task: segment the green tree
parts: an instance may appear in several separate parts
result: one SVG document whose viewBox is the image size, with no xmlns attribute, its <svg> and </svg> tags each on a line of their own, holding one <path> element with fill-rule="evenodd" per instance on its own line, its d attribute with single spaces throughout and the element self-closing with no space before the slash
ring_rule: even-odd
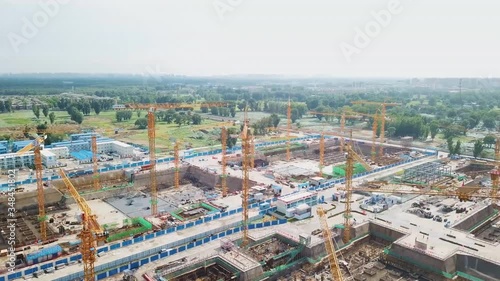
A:
<svg viewBox="0 0 500 281">
<path fill-rule="evenodd" d="M 140 118 L 141 116 L 141 112 L 139 109 L 137 112 L 136 110 L 137 117 Z"/>
<path fill-rule="evenodd" d="M 98 101 L 94 101 L 92 104 L 92 107 L 96 115 L 100 115 L 98 114 L 100 113 L 102 109 L 101 105 Z"/>
<path fill-rule="evenodd" d="M 219 115 L 219 108 L 217 107 L 212 107 L 211 110 L 211 114 L 214 115 Z"/>
<path fill-rule="evenodd" d="M 191 116 L 191 120 L 193 125 L 197 125 L 201 124 L 202 120 L 201 116 L 198 114 L 194 114 Z"/>
<path fill-rule="evenodd" d="M 54 123 L 56 116 L 54 112 L 51 112 L 49 115 L 49 119 L 51 124 L 55 124 Z"/>
<path fill-rule="evenodd" d="M 12 105 L 12 100 L 10 99 L 6 100 L 4 103 L 6 112 L 13 112 Z"/>
<path fill-rule="evenodd" d="M 234 118 L 236 114 L 236 108 L 233 106 L 231 106 L 230 109 L 230 113 L 231 117 L 233 117 Z"/>
<path fill-rule="evenodd" d="M 77 112 L 71 115 L 71 120 L 72 120 L 78 123 L 79 124 L 81 124 L 83 121 L 84 117 L 82 113 L 81 112 Z"/>
<path fill-rule="evenodd" d="M 389 127 L 387 130 L 387 136 L 389 137 L 393 137 L 396 131 L 396 128 L 394 127 Z"/>
<path fill-rule="evenodd" d="M 145 118 L 138 118 L 135 122 L 135 127 L 136 125 L 139 129 L 143 129 L 147 128 L 148 124 L 148 120 Z"/>
<path fill-rule="evenodd" d="M 88 102 L 84 102 L 82 106 L 82 110 L 83 114 L 88 115 L 90 115 L 91 109 L 91 104 Z"/>
<path fill-rule="evenodd" d="M 291 114 L 291 122 L 294 123 L 295 123 L 296 120 L 299 119 L 300 115 L 299 110 L 297 108 L 293 108 L 295 109 L 292 109 Z"/>
<path fill-rule="evenodd" d="M 479 157 L 483 151 L 484 150 L 484 146 L 482 141 L 481 140 L 477 140 L 474 142 L 473 155 L 475 157 Z"/>
<path fill-rule="evenodd" d="M 32 107 L 32 110 L 37 119 L 39 118 L 40 114 L 40 107 L 38 105 L 34 104 Z"/>
<path fill-rule="evenodd" d="M 448 150 L 450 154 L 453 154 L 454 150 L 454 145 L 452 137 L 448 137 L 447 140 L 447 144 Z"/>
<path fill-rule="evenodd" d="M 272 126 L 275 128 L 277 128 L 280 122 L 280 119 L 278 115 L 273 113 L 270 117 L 272 122 Z"/>
<path fill-rule="evenodd" d="M 0 100 L 0 113 L 2 113 L 6 111 L 5 105 L 3 100 Z"/>
<path fill-rule="evenodd" d="M 232 128 L 228 128 L 227 133 L 227 143 L 226 141 L 227 148 L 231 148 L 235 145 L 236 145 L 238 138 L 234 136 L 238 136 L 238 132 L 239 133 L 237 128 L 231 127 Z"/>
<path fill-rule="evenodd" d="M 486 116 L 484 117 L 483 118 L 483 123 L 484 127 L 488 128 L 489 129 L 494 129 L 496 126 L 496 122 L 494 117 L 490 116 Z"/>
<path fill-rule="evenodd" d="M 453 150 L 453 154 L 457 155 L 461 154 L 461 141 L 459 140 L 457 140 L 456 144 Z"/>
<path fill-rule="evenodd" d="M 483 138 L 483 143 L 487 145 L 488 145 L 489 148 L 493 148 L 492 147 L 496 142 L 495 136 L 491 135 L 488 135 Z"/>
<path fill-rule="evenodd" d="M 436 124 L 438 123 L 434 121 L 430 123 L 429 128 L 430 134 L 433 141 L 438 132 L 439 128 L 438 124 Z"/>
<path fill-rule="evenodd" d="M 46 117 L 47 117 L 49 113 L 49 107 L 47 105 L 43 105 L 42 108 L 42 112 L 45 118 Z"/>
<path fill-rule="evenodd" d="M 207 106 L 203 106 L 200 108 L 202 113 L 208 113 L 209 109 Z"/>
</svg>

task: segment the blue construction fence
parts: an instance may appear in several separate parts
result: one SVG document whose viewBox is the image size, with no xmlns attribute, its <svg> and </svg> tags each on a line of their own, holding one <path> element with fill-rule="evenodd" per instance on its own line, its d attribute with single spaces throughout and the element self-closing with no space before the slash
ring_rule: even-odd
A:
<svg viewBox="0 0 500 281">
<path fill-rule="evenodd" d="M 125 240 L 121 242 L 113 243 L 101 247 L 97 249 L 97 253 L 113 251 L 120 248 L 125 247 L 151 239 L 167 234 L 190 228 L 194 226 L 198 226 L 202 224 L 239 213 L 243 212 L 243 208 L 239 208 L 205 217 L 204 218 L 181 225 L 163 230 L 156 231 L 156 232 L 140 236 L 133 239 Z M 9 280 L 9 276 L 16 274 L 17 277 L 20 273 L 19 277 L 32 274 L 39 269 L 42 270 L 62 264 L 68 264 L 68 261 L 73 262 L 81 259 L 81 254 L 76 254 L 71 256 L 58 259 L 58 260 L 46 262 L 46 263 L 34 266 L 19 271 L 20 272 L 5 276 L 0 276 L 0 281 Z M 269 212 L 276 211 L 276 207 L 272 207 L 268 209 L 259 211 L 259 216 L 252 219 L 257 219 Z M 261 203 L 255 203 L 248 206 L 250 208 L 258 208 Z M 271 203 L 277 200 L 277 197 L 263 202 L 262 203 Z"/>
<path fill-rule="evenodd" d="M 97 280 L 101 280 L 128 270 L 132 270 L 147 264 L 202 245 L 226 236 L 238 233 L 242 231 L 242 227 L 240 222 L 236 222 L 228 226 L 196 235 L 174 242 L 163 245 L 111 262 L 101 265 L 96 266 L 95 269 Z M 248 225 L 248 229 L 257 229 L 265 227 L 280 225 L 288 222 L 285 218 L 281 220 L 277 220 L 259 223 L 251 224 Z M 54 280 L 55 281 L 66 281 L 78 279 L 83 277 L 83 270 Z M 166 252 L 161 252 L 162 249 L 170 249 Z M 0 281 L 3 281 L 0 277 Z"/>
</svg>

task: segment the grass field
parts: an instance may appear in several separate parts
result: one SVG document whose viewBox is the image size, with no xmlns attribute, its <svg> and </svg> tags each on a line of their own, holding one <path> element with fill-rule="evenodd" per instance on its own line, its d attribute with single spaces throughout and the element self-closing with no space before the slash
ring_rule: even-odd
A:
<svg viewBox="0 0 500 281">
<path fill-rule="evenodd" d="M 115 111 L 106 111 L 96 115 L 85 116 L 81 128 L 87 130 L 94 130 L 106 136 L 123 141 L 148 146 L 148 142 L 147 129 L 138 130 L 134 124 L 138 117 L 135 113 L 130 121 L 116 122 Z M 156 148 L 164 152 L 173 148 L 172 144 L 177 138 L 183 144 L 189 144 L 193 147 L 209 146 L 218 144 L 216 135 L 206 133 L 202 139 L 189 138 L 197 133 L 201 127 L 208 131 L 214 130 L 210 125 L 217 125 L 218 122 L 204 119 L 202 125 L 195 126 L 189 125 L 184 125 L 180 127 L 175 124 L 168 124 L 165 122 L 156 122 Z M 0 128 L 16 126 L 33 125 L 45 122 L 50 123 L 49 118 L 41 117 L 40 120 L 31 120 L 35 117 L 31 110 L 24 110 L 0 115 Z M 66 111 L 55 111 L 56 117 L 56 123 L 62 123 L 71 119 Z M 141 117 L 146 117 L 146 112 L 141 112 Z M 113 134 L 116 129 L 120 132 L 118 135 Z M 182 145 L 182 149 L 186 146 Z"/>
</svg>

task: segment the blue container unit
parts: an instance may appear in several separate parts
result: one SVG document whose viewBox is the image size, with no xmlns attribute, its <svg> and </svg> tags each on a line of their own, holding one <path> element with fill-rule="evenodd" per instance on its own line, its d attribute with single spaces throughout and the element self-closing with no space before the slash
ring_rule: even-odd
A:
<svg viewBox="0 0 500 281">
<path fill-rule="evenodd" d="M 261 203 L 259 207 L 260 211 L 261 210 L 269 209 L 270 208 L 270 204 L 267 202 L 263 203 Z"/>
<path fill-rule="evenodd" d="M 36 252 L 32 253 L 26 255 L 26 261 L 27 265 L 31 265 L 46 261 L 57 257 L 61 255 L 63 251 L 61 247 L 62 246 L 56 245 L 54 246 L 48 247 Z"/>
</svg>

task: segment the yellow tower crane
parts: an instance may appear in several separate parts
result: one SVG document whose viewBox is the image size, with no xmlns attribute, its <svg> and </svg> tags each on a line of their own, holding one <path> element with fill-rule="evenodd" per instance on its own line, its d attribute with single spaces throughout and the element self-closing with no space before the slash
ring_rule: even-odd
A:
<svg viewBox="0 0 500 281">
<path fill-rule="evenodd" d="M 287 122 L 286 145 L 286 160 L 289 161 L 290 161 L 291 157 L 290 146 L 290 132 L 292 128 L 291 115 L 291 110 L 292 112 L 291 105 L 291 101 L 289 97 L 287 108 Z"/>
<path fill-rule="evenodd" d="M 345 125 L 346 119 L 356 119 L 362 117 L 360 116 L 365 116 L 374 118 L 374 122 L 372 128 L 372 161 L 375 162 L 376 158 L 376 144 L 378 119 L 378 115 L 374 115 L 354 112 L 344 112 L 340 113 L 326 112 L 320 112 L 310 111 L 309 114 L 317 115 L 334 116 L 340 117 L 341 128 L 340 133 L 341 136 L 345 135 Z M 341 142 L 340 151 L 343 152 L 344 142 L 344 138 L 342 137 Z"/>
<path fill-rule="evenodd" d="M 221 179 L 221 188 L 223 197 L 227 197 L 228 193 L 227 184 L 227 171 L 226 173 L 227 167 L 227 147 L 228 131 L 227 127 L 231 127 L 235 125 L 234 122 L 219 122 L 221 123 L 198 126 L 194 129 L 198 129 L 198 130 L 206 128 L 212 128 L 221 127 L 221 164 L 222 168 Z"/>
<path fill-rule="evenodd" d="M 41 147 L 47 136 L 39 137 L 38 135 L 33 141 L 23 148 L 16 153 L 17 155 L 21 155 L 33 149 L 34 149 L 34 161 L 36 177 L 37 191 L 37 197 L 39 210 L 39 214 L 38 218 L 40 225 L 40 238 L 43 242 L 47 240 L 47 228 L 46 221 L 47 217 L 45 211 L 45 201 L 43 185 L 43 175 L 42 177 L 43 168 L 42 164 Z"/>
<path fill-rule="evenodd" d="M 500 187 L 500 137 L 497 137 L 495 145 L 495 167 L 491 172 L 490 174 L 492 182 L 491 195 L 496 195 Z M 497 203 L 497 199 L 493 199 L 493 203 Z"/>
<path fill-rule="evenodd" d="M 323 233 L 323 237 L 325 241 L 325 247 L 327 251 L 328 259 L 332 276 L 332 280 L 339 281 L 343 281 L 344 278 L 341 272 L 338 260 L 336 254 L 330 229 L 328 225 L 326 214 L 325 210 L 321 207 L 317 207 L 317 213 L 319 217 L 320 222 Z"/>
<path fill-rule="evenodd" d="M 176 189 L 179 189 L 180 183 L 180 163 L 179 150 L 180 144 L 179 140 L 176 140 L 174 146 L 174 185 Z"/>
<path fill-rule="evenodd" d="M 381 111 L 380 120 L 381 120 L 380 129 L 380 142 L 383 144 L 384 143 L 385 133 L 386 111 L 386 107 L 389 106 L 397 106 L 401 104 L 397 103 L 388 103 L 382 102 L 362 101 L 353 101 L 352 104 L 367 104 L 376 105 L 380 106 L 379 110 Z M 379 149 L 379 157 L 382 157 L 384 154 L 384 149 L 383 145 L 381 145 Z"/>
<path fill-rule="evenodd" d="M 84 281 L 95 281 L 95 274 L 94 265 L 96 258 L 96 254 L 97 244 L 99 241 L 103 241 L 107 238 L 108 234 L 100 225 L 97 221 L 97 216 L 92 213 L 92 211 L 83 197 L 81 197 L 77 190 L 73 185 L 62 169 L 60 169 L 59 173 L 69 192 L 75 200 L 82 212 L 82 230 L 80 234 L 81 243 L 80 250 L 84 267 Z"/>
<path fill-rule="evenodd" d="M 325 144 L 324 133 L 322 132 L 320 137 L 319 144 L 319 172 L 318 176 L 322 177 L 323 176 L 324 160 Z"/>
<path fill-rule="evenodd" d="M 351 238 L 351 201 L 353 188 L 352 186 L 352 182 L 354 170 L 354 166 L 355 162 L 359 162 L 367 171 L 373 170 L 352 148 L 351 144 L 349 142 L 346 146 L 346 157 L 345 180 L 345 192 L 346 190 L 345 199 L 344 226 L 343 242 L 348 243 Z M 351 137 L 351 143 L 352 141 L 352 135 Z"/>
<path fill-rule="evenodd" d="M 190 110 L 199 109 L 205 107 L 223 107 L 229 104 L 225 102 L 212 102 L 208 103 L 169 103 L 147 104 L 136 103 L 126 104 L 122 107 L 116 107 L 115 110 L 148 110 L 148 136 L 149 142 L 150 164 L 150 177 L 151 199 L 151 214 L 156 216 L 158 212 L 157 205 L 158 200 L 157 187 L 156 171 L 155 140 L 155 111 L 158 109 L 183 109 Z"/>
<path fill-rule="evenodd" d="M 248 222 L 249 210 L 248 206 L 249 196 L 249 175 L 251 154 L 250 147 L 250 141 L 249 122 L 247 117 L 246 108 L 245 111 L 244 125 L 241 133 L 242 153 L 242 181 L 243 179 L 242 188 L 242 205 L 243 209 L 242 216 L 243 216 L 242 223 L 242 233 L 243 233 L 241 245 L 239 245 L 243 248 L 247 246 L 249 242 L 248 233 Z"/>
<path fill-rule="evenodd" d="M 156 151 L 155 140 L 156 136 L 155 129 L 155 108 L 151 107 L 148 112 L 148 132 L 149 148 L 150 170 L 149 169 L 150 175 L 151 203 L 151 214 L 154 216 L 158 214 L 157 204 L 158 200 L 157 186 L 156 167 L 156 157 L 155 153 Z"/>
<path fill-rule="evenodd" d="M 97 137 L 95 134 L 91 136 L 91 146 L 92 152 L 93 172 L 93 184 L 94 190 L 99 190 L 101 187 L 99 179 L 98 165 L 98 161 L 97 157 L 98 155 L 97 142 Z"/>
<path fill-rule="evenodd" d="M 226 168 L 227 170 L 227 165 L 226 161 L 227 161 L 226 157 L 227 143 L 227 138 L 228 136 L 227 129 L 225 126 L 221 128 L 221 165 L 222 167 L 221 180 L 222 197 L 227 197 L 228 192 L 227 187 L 227 175 Z"/>
</svg>

